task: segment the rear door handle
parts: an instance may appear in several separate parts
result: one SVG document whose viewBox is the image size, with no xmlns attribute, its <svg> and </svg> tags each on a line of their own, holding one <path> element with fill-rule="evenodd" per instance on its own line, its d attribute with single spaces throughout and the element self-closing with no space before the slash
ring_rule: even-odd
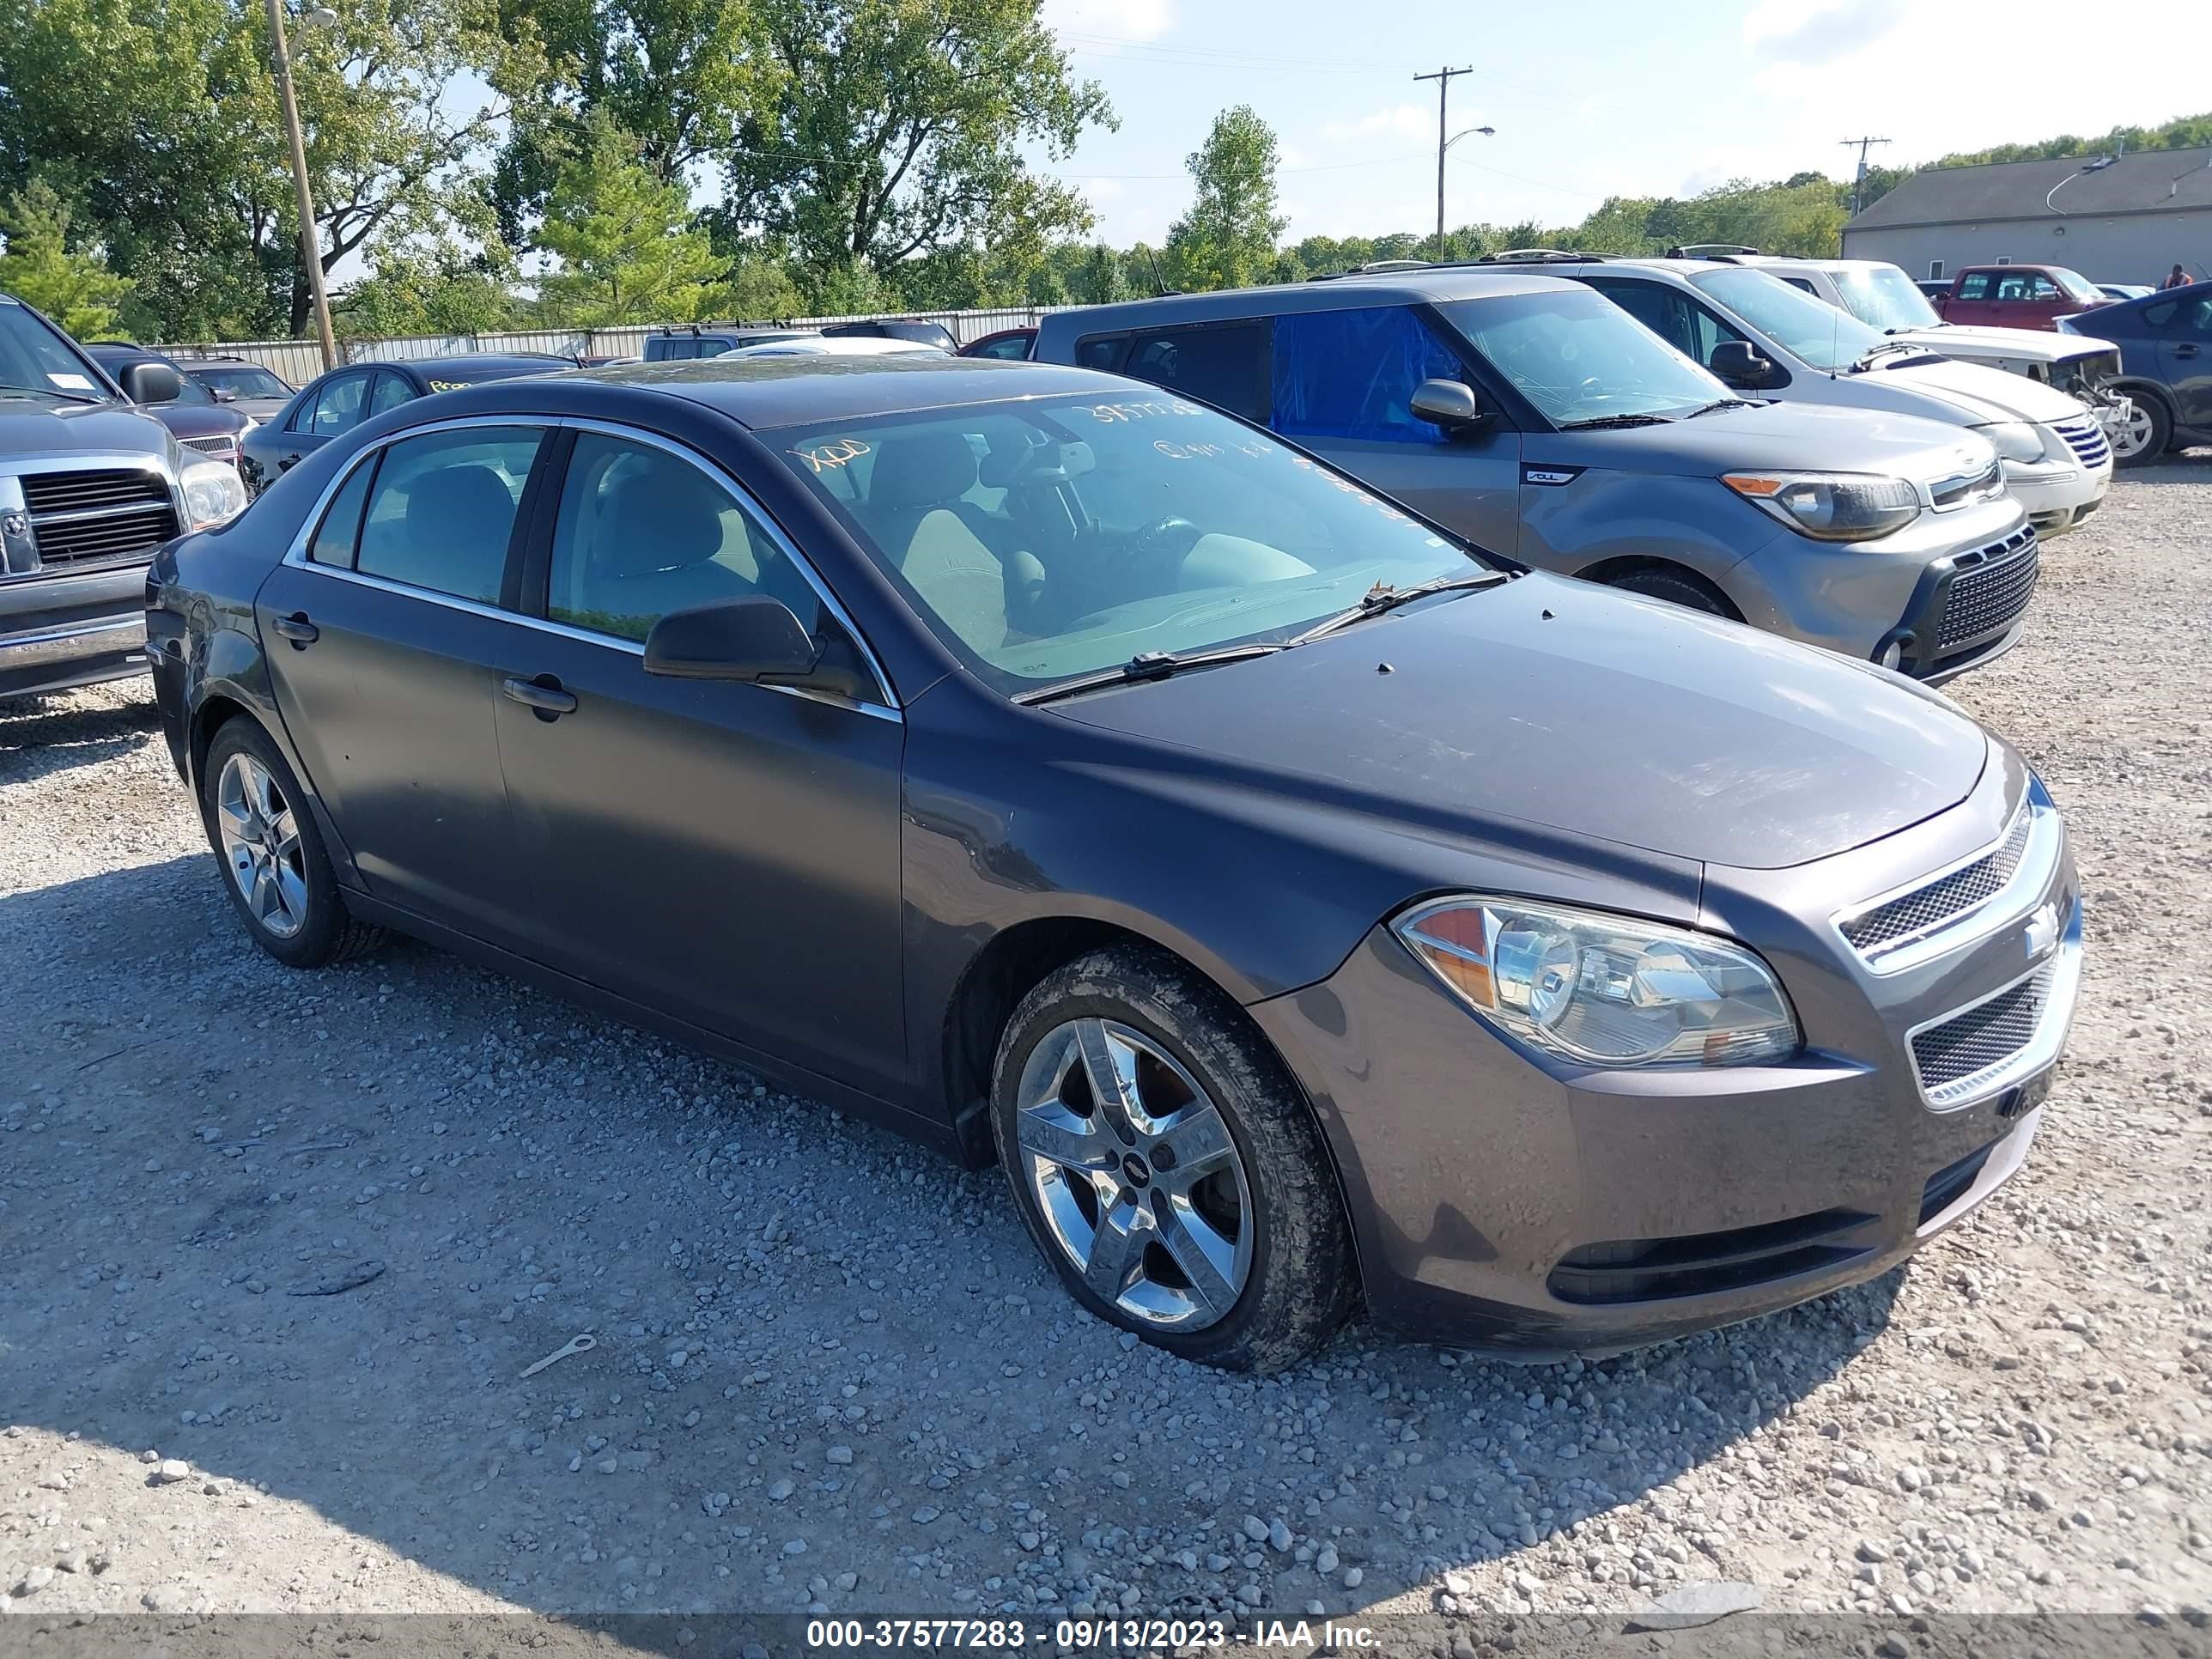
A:
<svg viewBox="0 0 2212 1659">
<path fill-rule="evenodd" d="M 544 718 L 551 719 L 574 710 L 578 705 L 578 698 L 560 687 L 551 676 L 546 674 L 531 681 L 511 677 L 502 680 L 501 690 L 507 697 L 532 709 Z"/>
<path fill-rule="evenodd" d="M 301 648 L 319 639 L 319 630 L 304 612 L 295 612 L 290 616 L 276 618 L 271 626 L 278 635 L 293 643 L 295 648 Z"/>
<path fill-rule="evenodd" d="M 2195 343 L 2181 343 L 2175 348 L 2175 356 L 2183 358 L 2194 358 L 2199 355 L 2199 349 Z"/>
</svg>

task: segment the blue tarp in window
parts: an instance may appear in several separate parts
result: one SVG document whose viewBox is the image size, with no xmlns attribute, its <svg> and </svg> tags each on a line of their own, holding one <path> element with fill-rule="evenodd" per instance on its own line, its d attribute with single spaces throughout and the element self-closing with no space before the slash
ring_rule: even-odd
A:
<svg viewBox="0 0 2212 1659">
<path fill-rule="evenodd" d="M 1285 434 L 1429 444 L 1444 441 L 1441 428 L 1411 415 L 1411 394 L 1425 379 L 1463 379 L 1462 366 L 1410 308 L 1401 306 L 1279 315 L 1273 320 L 1273 427 Z"/>
</svg>

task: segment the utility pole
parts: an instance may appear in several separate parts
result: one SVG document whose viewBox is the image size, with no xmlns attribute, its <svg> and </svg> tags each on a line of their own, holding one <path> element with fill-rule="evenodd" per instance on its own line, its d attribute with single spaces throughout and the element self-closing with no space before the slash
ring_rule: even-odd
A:
<svg viewBox="0 0 2212 1659">
<path fill-rule="evenodd" d="M 1446 65 L 1435 73 L 1417 75 L 1413 78 L 1417 82 L 1435 80 L 1439 87 L 1439 118 L 1437 157 L 1436 258 L 1442 262 L 1445 252 L 1445 153 L 1447 146 L 1448 118 L 1447 114 L 1449 83 L 1452 77 L 1472 73 L 1471 66 L 1454 69 Z"/>
<path fill-rule="evenodd" d="M 1840 142 L 1844 148 L 1856 147 L 1859 153 L 1854 180 L 1851 201 L 1851 214 L 1855 217 L 1861 209 L 1863 185 L 1867 168 L 1867 151 L 1870 146 L 1892 143 L 1887 137 L 1869 136 L 1855 138 L 1847 138 Z"/>
<path fill-rule="evenodd" d="M 295 184 L 299 222 L 299 253 L 308 285 L 325 371 L 338 367 L 339 359 L 325 291 L 303 140 L 295 98 L 283 12 L 283 0 L 266 0 L 273 58 Z"/>
</svg>

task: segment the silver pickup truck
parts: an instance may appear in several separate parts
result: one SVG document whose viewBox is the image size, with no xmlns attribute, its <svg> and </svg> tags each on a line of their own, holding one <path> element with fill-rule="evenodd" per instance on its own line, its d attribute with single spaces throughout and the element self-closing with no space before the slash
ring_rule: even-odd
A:
<svg viewBox="0 0 2212 1659">
<path fill-rule="evenodd" d="M 185 451 L 163 425 L 137 406 L 176 397 L 176 372 L 159 362 L 134 364 L 113 380 L 64 331 L 14 297 L 0 293 L 0 697 L 49 691 L 138 673 L 144 669 L 143 570 L 156 549 L 176 534 L 222 522 L 245 508 L 246 494 L 235 465 Z"/>
</svg>

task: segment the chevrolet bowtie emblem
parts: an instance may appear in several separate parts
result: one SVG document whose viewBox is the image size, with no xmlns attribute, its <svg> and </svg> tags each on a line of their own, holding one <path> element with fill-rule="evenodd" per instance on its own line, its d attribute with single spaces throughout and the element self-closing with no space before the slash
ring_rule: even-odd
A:
<svg viewBox="0 0 2212 1659">
<path fill-rule="evenodd" d="M 2040 957 L 2056 945 L 2059 933 L 2059 917 L 2057 905 L 2054 902 L 2044 905 L 2028 919 L 2024 930 L 2027 954 L 2032 958 Z"/>
</svg>

